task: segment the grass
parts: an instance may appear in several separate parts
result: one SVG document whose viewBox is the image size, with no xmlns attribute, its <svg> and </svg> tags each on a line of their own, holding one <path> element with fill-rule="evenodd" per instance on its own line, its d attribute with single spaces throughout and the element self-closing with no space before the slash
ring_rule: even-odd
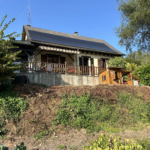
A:
<svg viewBox="0 0 150 150">
<path fill-rule="evenodd" d="M 66 97 L 66 95 L 63 96 L 63 102 L 60 106 L 56 114 L 56 118 L 54 120 L 53 124 L 57 125 L 61 124 L 65 126 L 69 126 L 77 129 L 86 128 L 88 133 L 94 132 L 98 132 L 101 130 L 108 132 L 115 133 L 129 129 L 136 130 L 140 129 L 148 124 L 150 120 L 150 103 L 148 102 L 143 102 L 141 96 L 133 96 L 127 93 L 118 94 L 117 100 L 117 104 L 115 104 L 111 103 L 111 101 L 93 97 L 89 94 L 82 93 L 84 94 L 80 97 L 74 94 L 70 98 Z"/>
<path fill-rule="evenodd" d="M 66 148 L 66 146 L 64 145 L 58 145 L 57 148 L 62 149 Z"/>
<path fill-rule="evenodd" d="M 140 140 L 142 139 L 138 139 L 137 142 L 141 145 L 143 145 L 141 146 L 145 149 L 143 150 L 150 150 L 150 140 L 146 139 Z"/>
<path fill-rule="evenodd" d="M 42 139 L 47 135 L 49 134 L 49 131 L 38 131 L 37 134 L 36 133 L 33 137 L 37 140 Z"/>
</svg>

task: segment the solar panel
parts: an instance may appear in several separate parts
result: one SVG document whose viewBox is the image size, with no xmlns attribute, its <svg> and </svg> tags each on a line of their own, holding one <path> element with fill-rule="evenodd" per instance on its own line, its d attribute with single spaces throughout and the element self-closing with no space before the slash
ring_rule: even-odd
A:
<svg viewBox="0 0 150 150">
<path fill-rule="evenodd" d="M 110 52 L 115 52 L 115 53 L 117 52 L 113 50 L 105 44 L 104 43 L 100 43 L 96 42 L 88 41 L 77 39 L 75 39 L 67 37 L 56 35 L 45 33 L 34 31 L 29 30 L 29 33 L 32 40 L 40 41 L 45 42 L 59 44 L 70 46 L 84 48 L 99 50 L 102 50 Z"/>
</svg>

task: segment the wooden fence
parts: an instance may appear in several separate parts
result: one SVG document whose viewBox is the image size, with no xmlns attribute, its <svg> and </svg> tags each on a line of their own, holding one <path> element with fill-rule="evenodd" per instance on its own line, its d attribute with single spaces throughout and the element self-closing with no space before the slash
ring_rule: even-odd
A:
<svg viewBox="0 0 150 150">
<path fill-rule="evenodd" d="M 106 70 L 106 69 L 99 67 L 94 67 L 93 65 L 91 66 L 83 66 L 69 65 L 65 63 L 66 64 L 55 63 L 39 62 L 22 62 L 22 68 L 19 70 L 22 72 L 50 72 L 69 74 L 87 75 L 97 76 L 98 75 L 105 70 Z"/>
</svg>

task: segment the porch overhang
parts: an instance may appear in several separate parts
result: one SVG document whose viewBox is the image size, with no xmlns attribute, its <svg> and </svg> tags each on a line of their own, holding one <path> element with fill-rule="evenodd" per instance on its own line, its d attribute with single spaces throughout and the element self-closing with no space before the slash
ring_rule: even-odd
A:
<svg viewBox="0 0 150 150">
<path fill-rule="evenodd" d="M 38 46 L 38 49 L 42 50 L 51 51 L 61 52 L 66 53 L 74 54 L 78 54 L 81 52 L 69 49 L 60 48 L 56 47 L 44 46 Z"/>
</svg>

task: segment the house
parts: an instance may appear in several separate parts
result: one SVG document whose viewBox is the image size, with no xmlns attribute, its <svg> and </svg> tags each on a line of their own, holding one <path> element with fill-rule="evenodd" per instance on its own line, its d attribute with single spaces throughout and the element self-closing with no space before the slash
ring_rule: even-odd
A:
<svg viewBox="0 0 150 150">
<path fill-rule="evenodd" d="M 17 60 L 23 63 L 22 71 L 27 72 L 52 72 L 64 74 L 71 74 L 91 76 L 97 76 L 106 69 L 106 62 L 111 58 L 118 56 L 123 56 L 124 54 L 119 51 L 103 40 L 91 38 L 87 37 L 79 36 L 77 31 L 73 34 L 69 34 L 48 30 L 32 27 L 29 25 L 23 25 L 23 33 L 21 41 L 14 41 L 14 45 L 19 47 L 11 49 L 15 51 L 22 49 L 22 53 L 19 54 L 20 60 Z"/>
</svg>

